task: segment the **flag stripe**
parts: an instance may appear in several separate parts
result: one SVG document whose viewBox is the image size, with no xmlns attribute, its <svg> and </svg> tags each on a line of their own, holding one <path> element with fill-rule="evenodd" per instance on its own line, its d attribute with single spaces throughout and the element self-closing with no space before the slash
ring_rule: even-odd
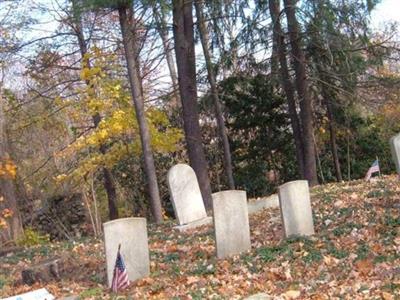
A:
<svg viewBox="0 0 400 300">
<path fill-rule="evenodd" d="M 115 292 L 119 292 L 117 291 L 125 288 L 128 287 L 130 283 L 128 277 L 127 271 L 121 254 L 119 250 L 118 249 L 117 257 L 114 270 L 112 282 L 112 290 Z"/>
<path fill-rule="evenodd" d="M 378 159 L 377 161 L 376 159 L 368 170 L 366 174 L 365 179 L 367 181 L 371 178 L 372 174 L 377 173 L 375 172 L 380 172 L 379 163 Z"/>
</svg>

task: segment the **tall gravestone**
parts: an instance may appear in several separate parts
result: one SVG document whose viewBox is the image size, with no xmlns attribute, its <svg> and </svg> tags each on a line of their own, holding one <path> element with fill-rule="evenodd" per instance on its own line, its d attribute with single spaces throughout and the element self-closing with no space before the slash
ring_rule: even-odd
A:
<svg viewBox="0 0 400 300">
<path fill-rule="evenodd" d="M 393 158 L 396 168 L 398 174 L 400 175 L 400 134 L 397 134 L 390 139 L 391 150 Z"/>
<path fill-rule="evenodd" d="M 298 180 L 289 182 L 280 186 L 278 191 L 281 215 L 284 231 L 286 237 L 295 236 L 305 236 L 314 234 L 314 228 L 308 182 L 305 180 Z"/>
<path fill-rule="evenodd" d="M 103 224 L 104 231 L 105 249 L 107 268 L 108 285 L 111 287 L 112 280 L 117 254 L 119 244 L 121 244 L 121 249 L 120 251 L 125 263 L 129 280 L 133 281 L 145 277 L 149 275 L 150 271 L 149 254 L 147 230 L 146 218 L 124 218 L 107 222 Z"/>
<path fill-rule="evenodd" d="M 212 202 L 216 244 L 217 256 L 219 258 L 223 258 L 230 255 L 238 254 L 251 248 L 247 200 L 246 191 L 229 190 L 216 193 L 214 193 Z"/>
<path fill-rule="evenodd" d="M 185 164 L 177 164 L 170 169 L 167 176 L 169 189 L 174 209 L 175 214 L 179 224 L 176 228 L 180 230 L 184 230 L 212 222 L 212 218 L 207 216 L 203 200 L 195 172 L 191 167 Z"/>
</svg>

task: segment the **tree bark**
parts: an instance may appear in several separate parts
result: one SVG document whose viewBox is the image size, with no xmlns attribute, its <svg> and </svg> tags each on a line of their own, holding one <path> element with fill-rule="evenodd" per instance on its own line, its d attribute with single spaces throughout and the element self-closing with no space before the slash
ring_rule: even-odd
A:
<svg viewBox="0 0 400 300">
<path fill-rule="evenodd" d="M 286 56 L 286 49 L 284 37 L 279 16 L 280 12 L 279 0 L 269 0 L 269 8 L 271 17 L 273 24 L 273 36 L 276 46 L 276 50 L 280 67 L 279 70 L 282 86 L 287 98 L 288 104 L 289 115 L 291 122 L 295 144 L 296 157 L 298 166 L 299 173 L 301 178 L 305 178 L 304 165 L 304 153 L 302 139 L 302 133 L 297 111 L 295 96 L 295 90 L 291 81 Z"/>
<path fill-rule="evenodd" d="M 304 171 L 305 179 L 309 180 L 309 185 L 313 186 L 318 184 L 317 169 L 316 165 L 315 150 L 313 140 L 313 121 L 312 102 L 308 92 L 308 87 L 306 71 L 306 65 L 304 52 L 301 48 L 301 40 L 299 27 L 295 13 L 296 4 L 296 0 L 284 0 L 291 49 L 292 59 L 295 71 L 297 93 L 298 95 L 300 106 L 300 112 L 303 137 L 304 161 Z"/>
<path fill-rule="evenodd" d="M 153 216 L 156 223 L 161 223 L 163 220 L 161 203 L 155 168 L 153 155 L 151 147 L 151 141 L 150 134 L 145 115 L 144 103 L 143 96 L 141 92 L 141 88 L 140 77 L 138 73 L 138 64 L 136 60 L 137 54 L 135 51 L 135 43 L 130 24 L 132 13 L 129 18 L 127 12 L 128 11 L 127 7 L 122 6 L 118 8 L 121 30 L 127 63 L 129 80 L 131 88 L 132 97 L 134 104 L 140 132 L 144 163 L 144 167 L 147 178 L 150 197 L 150 203 Z"/>
<path fill-rule="evenodd" d="M 329 123 L 328 127 L 329 125 L 330 140 L 334 166 L 336 178 L 338 182 L 342 182 L 342 176 L 339 158 L 338 153 L 338 149 L 336 141 L 336 129 L 334 117 L 333 113 L 333 109 L 330 97 L 328 96 L 326 91 L 326 87 L 322 87 L 322 93 L 326 107 L 327 111 L 327 116 Z"/>
<path fill-rule="evenodd" d="M 0 197 L 3 197 L 4 203 L 0 203 L 4 205 L 0 208 L 9 208 L 12 212 L 12 216 L 8 220 L 9 229 L 4 229 L 0 236 L 0 245 L 2 241 L 18 240 L 17 239 L 24 235 L 21 217 L 19 212 L 18 201 L 14 179 L 6 174 L 5 176 L 0 176 Z M 0 169 L 3 165 L 3 164 L 11 159 L 9 152 L 8 135 L 6 131 L 5 103 L 5 99 L 3 99 L 2 94 L 2 84 L 0 81 Z"/>
<path fill-rule="evenodd" d="M 109 220 L 119 219 L 118 218 L 117 198 L 115 184 L 111 172 L 107 167 L 102 168 L 103 176 L 103 184 L 106 191 L 108 201 L 109 213 Z M 78 42 L 82 61 L 87 53 L 87 43 L 84 36 L 81 15 L 79 11 L 80 10 L 78 0 L 72 0 L 73 18 L 74 29 Z M 95 128 L 97 128 L 101 120 L 101 117 L 99 113 L 96 113 L 92 118 Z M 100 152 L 104 155 L 106 152 L 106 145 L 100 145 Z M 91 67 L 90 63 L 91 62 L 87 61 L 86 67 L 90 69 Z M 90 82 L 86 80 L 86 84 L 89 88 Z"/>
<path fill-rule="evenodd" d="M 156 7 L 153 7 L 153 13 L 155 18 L 157 30 L 161 38 L 165 55 L 166 60 L 172 83 L 173 89 L 171 105 L 172 108 L 175 109 L 179 107 L 181 101 L 180 99 L 178 83 L 178 77 L 174 61 L 168 36 L 168 31 L 167 29 L 165 15 L 162 10 L 158 11 Z"/>
<path fill-rule="evenodd" d="M 197 105 L 197 96 L 196 73 L 193 22 L 192 10 L 193 6 L 193 1 L 189 0 L 173 0 L 173 27 L 178 75 L 179 86 L 182 104 L 185 136 L 189 157 L 190 163 L 196 173 L 198 180 L 204 203 L 207 208 L 211 208 L 211 188 L 208 173 L 207 163 L 202 143 L 201 132 L 199 122 L 199 117 Z"/>
<path fill-rule="evenodd" d="M 224 160 L 223 158 L 225 172 L 227 177 L 228 186 L 231 190 L 235 189 L 232 166 L 231 152 L 224 119 L 222 112 L 217 86 L 216 80 L 212 65 L 212 61 L 208 42 L 209 38 L 204 18 L 202 6 L 204 2 L 199 0 L 194 2 L 195 6 L 197 19 L 197 23 L 199 30 L 201 42 L 205 59 L 209 82 L 211 87 L 211 91 L 212 97 L 214 104 L 220 141 L 222 145 L 224 154 Z"/>
</svg>

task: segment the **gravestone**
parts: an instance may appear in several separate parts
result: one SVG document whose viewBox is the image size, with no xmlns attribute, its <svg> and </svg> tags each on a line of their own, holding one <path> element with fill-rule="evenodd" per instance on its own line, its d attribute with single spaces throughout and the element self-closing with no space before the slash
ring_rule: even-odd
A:
<svg viewBox="0 0 400 300">
<path fill-rule="evenodd" d="M 175 215 L 180 225 L 175 227 L 177 229 L 181 231 L 205 224 L 211 223 L 212 218 L 207 216 L 203 200 L 195 172 L 191 167 L 185 164 L 177 164 L 170 169 L 167 176 L 168 178 L 168 184 Z"/>
<path fill-rule="evenodd" d="M 216 244 L 217 256 L 219 258 L 223 258 L 230 255 L 238 254 L 251 248 L 247 200 L 246 191 L 229 190 L 216 193 L 213 194 L 213 200 L 212 202 Z"/>
<path fill-rule="evenodd" d="M 148 276 L 150 272 L 148 238 L 147 233 L 146 218 L 124 218 L 107 222 L 103 224 L 104 232 L 105 249 L 107 268 L 107 276 L 109 288 L 111 286 L 112 280 L 119 244 L 121 244 L 121 249 L 120 251 L 126 266 L 129 280 L 132 281 Z"/>
<path fill-rule="evenodd" d="M 11 297 L 6 298 L 2 298 L 2 300 L 51 300 L 56 299 L 53 295 L 48 292 L 45 288 L 41 288 L 41 289 L 36 290 L 25 293 Z"/>
<path fill-rule="evenodd" d="M 400 134 L 397 134 L 390 139 L 391 150 L 394 162 L 396 166 L 397 173 L 400 175 Z"/>
<path fill-rule="evenodd" d="M 297 236 L 305 236 L 314 234 L 314 228 L 308 182 L 305 180 L 299 180 L 286 183 L 280 186 L 278 191 L 281 215 L 284 231 L 286 237 Z"/>
</svg>

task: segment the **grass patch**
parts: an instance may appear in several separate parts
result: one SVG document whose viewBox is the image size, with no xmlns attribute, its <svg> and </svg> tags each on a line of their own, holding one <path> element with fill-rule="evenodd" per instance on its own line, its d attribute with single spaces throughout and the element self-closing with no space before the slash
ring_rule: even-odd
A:
<svg viewBox="0 0 400 300">
<path fill-rule="evenodd" d="M 368 254 L 369 256 L 370 250 L 368 244 L 364 243 L 361 243 L 358 247 L 356 252 L 357 256 L 356 260 L 361 260 L 367 258 Z"/>
<path fill-rule="evenodd" d="M 338 237 L 344 235 L 350 234 L 353 229 L 361 229 L 363 226 L 359 224 L 357 224 L 353 222 L 348 222 L 350 223 L 346 223 L 333 229 L 333 234 Z"/>
<path fill-rule="evenodd" d="M 178 253 L 171 253 L 167 254 L 164 258 L 164 262 L 166 263 L 173 262 L 179 260 L 180 257 Z"/>
<path fill-rule="evenodd" d="M 103 292 L 102 288 L 98 287 L 94 288 L 91 288 L 84 291 L 79 295 L 81 299 L 91 298 L 94 297 L 101 296 Z"/>
<path fill-rule="evenodd" d="M 196 266 L 191 272 L 194 275 L 208 275 L 215 274 L 216 268 L 215 269 L 215 264 L 211 263 L 210 264 L 206 263 L 199 262 Z"/>
<path fill-rule="evenodd" d="M 279 246 L 278 244 L 278 246 L 268 247 L 261 248 L 257 250 L 257 253 L 260 258 L 265 262 L 271 262 L 277 259 L 277 257 L 283 255 L 292 250 L 286 245 Z"/>
</svg>

